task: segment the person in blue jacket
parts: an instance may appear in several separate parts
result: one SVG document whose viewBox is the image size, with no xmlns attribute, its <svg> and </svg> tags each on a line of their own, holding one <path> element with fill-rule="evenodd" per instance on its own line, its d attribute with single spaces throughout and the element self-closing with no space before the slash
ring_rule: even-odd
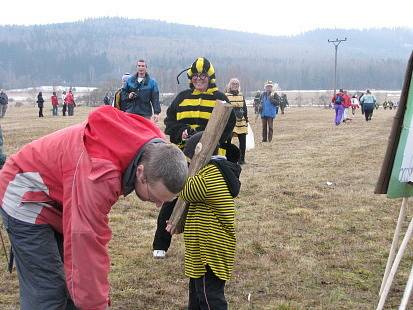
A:
<svg viewBox="0 0 413 310">
<path fill-rule="evenodd" d="M 273 94 L 273 85 L 272 81 L 267 81 L 264 86 L 265 90 L 261 95 L 260 100 L 260 112 L 262 123 L 262 142 L 271 142 L 273 135 L 273 121 L 275 117 L 278 112 L 278 108 L 280 101 L 279 95 L 275 91 Z"/>
<path fill-rule="evenodd" d="M 148 75 L 146 61 L 141 59 L 137 61 L 137 73 L 129 77 L 122 89 L 121 94 L 121 100 L 127 103 L 126 112 L 143 116 L 148 119 L 152 118 L 154 122 L 158 122 L 161 109 L 159 99 L 159 91 L 157 82 Z"/>
</svg>

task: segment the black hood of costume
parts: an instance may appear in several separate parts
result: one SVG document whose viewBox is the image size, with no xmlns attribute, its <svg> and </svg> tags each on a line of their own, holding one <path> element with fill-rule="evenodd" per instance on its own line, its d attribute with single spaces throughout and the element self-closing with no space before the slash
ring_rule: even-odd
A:
<svg viewBox="0 0 413 310">
<path fill-rule="evenodd" d="M 241 183 L 239 180 L 240 175 L 241 171 L 241 166 L 235 163 L 229 161 L 225 159 L 213 159 L 208 163 L 215 165 L 221 172 L 225 180 L 229 190 L 233 198 L 237 197 L 239 193 L 241 185 Z"/>
</svg>

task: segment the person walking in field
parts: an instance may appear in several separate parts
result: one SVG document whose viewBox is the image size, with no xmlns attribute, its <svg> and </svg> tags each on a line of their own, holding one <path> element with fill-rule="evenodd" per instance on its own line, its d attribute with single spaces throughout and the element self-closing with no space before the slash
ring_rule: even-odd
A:
<svg viewBox="0 0 413 310">
<path fill-rule="evenodd" d="M 42 92 L 39 92 L 37 98 L 37 103 L 39 111 L 38 114 L 39 118 L 42 117 L 44 117 L 43 112 L 44 104 L 44 100 L 42 96 Z"/>
<path fill-rule="evenodd" d="M 360 108 L 360 104 L 358 99 L 357 94 L 354 94 L 351 99 L 351 103 L 352 113 L 353 117 L 354 117 L 356 109 Z"/>
<path fill-rule="evenodd" d="M 281 114 L 285 114 L 284 113 L 285 108 L 289 105 L 288 101 L 287 96 L 286 94 L 282 94 L 280 98 L 280 104 Z"/>
<path fill-rule="evenodd" d="M 233 108 L 236 118 L 236 123 L 232 134 L 236 136 L 239 142 L 240 156 L 239 164 L 241 165 L 245 164 L 246 141 L 246 137 L 248 133 L 248 114 L 245 99 L 243 95 L 240 90 L 241 89 L 239 80 L 235 78 L 232 78 L 227 85 L 225 95 L 228 97 L 229 101 L 234 108 Z M 231 136 L 227 142 L 231 145 Z"/>
<path fill-rule="evenodd" d="M 159 121 L 159 114 L 161 113 L 161 109 L 159 99 L 159 91 L 157 82 L 147 74 L 147 65 L 144 59 L 137 60 L 137 73 L 129 77 L 122 89 L 121 100 L 126 102 L 127 104 L 126 112 L 140 115 L 151 120 L 152 118 L 155 123 Z"/>
<path fill-rule="evenodd" d="M 273 123 L 274 119 L 277 115 L 280 98 L 276 92 L 273 93 L 273 85 L 272 81 L 267 81 L 264 86 L 265 90 L 261 95 L 260 100 L 261 112 L 260 112 L 262 123 L 262 142 L 271 142 L 273 137 Z"/>
<path fill-rule="evenodd" d="M 22 310 L 43 309 L 89 309 L 104 310 L 110 307 L 110 286 L 108 276 L 111 263 L 108 251 L 111 232 L 109 225 L 109 212 L 121 195 L 127 196 L 134 191 L 140 200 L 152 202 L 159 208 L 164 202 L 174 199 L 184 186 L 188 170 L 185 155 L 174 145 L 166 142 L 163 134 L 154 123 L 140 116 L 122 112 L 110 106 L 102 106 L 92 111 L 85 122 L 52 133 L 23 146 L 17 153 L 9 157 L 0 173 L 0 213 L 9 236 L 16 265 L 20 288 L 20 306 Z"/>
<path fill-rule="evenodd" d="M 58 114 L 58 99 L 56 93 L 57 92 L 53 92 L 51 98 L 52 110 L 52 114 L 53 116 L 57 116 Z"/>
<path fill-rule="evenodd" d="M 5 115 L 8 105 L 8 97 L 4 90 L 2 89 L 0 92 L 0 118 L 3 118 Z"/>
<path fill-rule="evenodd" d="M 366 94 L 364 94 L 361 98 L 360 102 L 362 103 L 364 110 L 365 119 L 366 121 L 370 121 L 372 117 L 375 106 L 375 105 L 377 101 L 375 96 L 371 94 L 370 90 L 366 90 Z"/>
<path fill-rule="evenodd" d="M 332 99 L 332 101 L 331 101 L 334 106 L 335 112 L 335 125 L 338 126 L 342 122 L 343 118 L 344 108 L 343 103 L 344 105 L 344 93 L 343 89 L 339 89 L 341 90 L 335 94 Z"/>
</svg>

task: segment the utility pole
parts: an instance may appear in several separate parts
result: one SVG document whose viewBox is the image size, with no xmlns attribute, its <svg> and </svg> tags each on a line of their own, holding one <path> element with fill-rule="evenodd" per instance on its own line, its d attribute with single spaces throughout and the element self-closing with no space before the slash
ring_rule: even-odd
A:
<svg viewBox="0 0 413 310">
<path fill-rule="evenodd" d="M 344 39 L 340 39 L 336 38 L 337 39 L 333 40 L 328 39 L 329 44 L 330 43 L 333 43 L 335 48 L 335 60 L 334 77 L 334 96 L 336 95 L 337 81 L 337 55 L 338 47 L 340 44 L 342 42 L 347 40 L 346 36 Z"/>
</svg>

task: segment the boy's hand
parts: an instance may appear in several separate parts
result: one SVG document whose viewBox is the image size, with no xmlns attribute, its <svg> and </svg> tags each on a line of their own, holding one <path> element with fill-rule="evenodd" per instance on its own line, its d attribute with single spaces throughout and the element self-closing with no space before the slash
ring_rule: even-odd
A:
<svg viewBox="0 0 413 310">
<path fill-rule="evenodd" d="M 172 235 L 175 234 L 176 230 L 176 226 L 172 224 L 168 219 L 166 222 L 167 223 L 166 230 L 167 231 Z"/>
</svg>

